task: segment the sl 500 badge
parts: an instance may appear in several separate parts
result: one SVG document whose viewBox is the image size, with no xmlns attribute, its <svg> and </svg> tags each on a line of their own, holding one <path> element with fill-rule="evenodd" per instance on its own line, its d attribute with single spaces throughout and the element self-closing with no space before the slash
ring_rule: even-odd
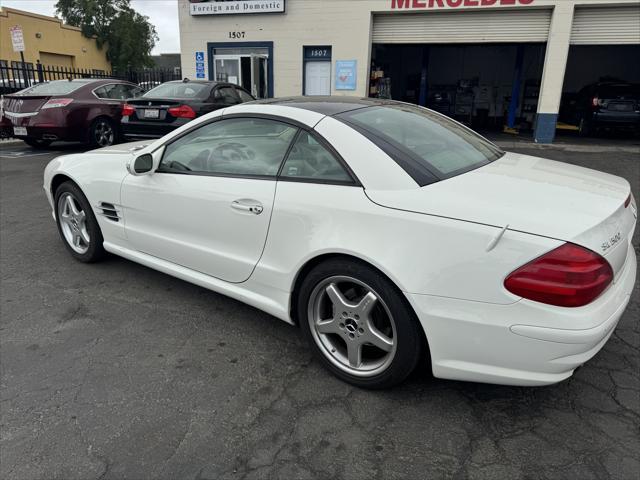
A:
<svg viewBox="0 0 640 480">
<path fill-rule="evenodd" d="M 605 252 L 616 245 L 622 238 L 621 232 L 617 232 L 616 234 L 606 241 L 602 243 L 601 247 L 603 252 Z"/>
</svg>

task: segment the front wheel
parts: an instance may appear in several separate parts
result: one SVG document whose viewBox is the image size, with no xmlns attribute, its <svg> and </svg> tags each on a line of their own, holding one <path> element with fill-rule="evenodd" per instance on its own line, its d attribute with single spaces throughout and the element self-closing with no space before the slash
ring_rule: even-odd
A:
<svg viewBox="0 0 640 480">
<path fill-rule="evenodd" d="M 89 263 L 97 261 L 104 257 L 105 253 L 103 246 L 103 237 L 95 216 L 86 198 L 78 186 L 71 182 L 65 182 L 56 190 L 55 195 L 56 221 L 60 235 L 66 247 L 73 257 L 82 262 Z"/>
<path fill-rule="evenodd" d="M 402 382 L 415 368 L 420 358 L 424 344 L 424 338 L 417 318 L 400 291 L 382 274 L 364 263 L 350 260 L 334 259 L 321 264 L 312 270 L 303 281 L 298 298 L 297 310 L 302 330 L 323 365 L 335 375 L 345 381 L 359 387 L 375 389 L 387 388 Z"/>
</svg>

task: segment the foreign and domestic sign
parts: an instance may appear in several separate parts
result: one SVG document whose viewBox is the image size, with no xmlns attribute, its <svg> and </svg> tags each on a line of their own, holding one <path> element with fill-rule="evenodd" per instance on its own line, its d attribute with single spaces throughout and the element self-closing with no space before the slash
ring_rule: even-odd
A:
<svg viewBox="0 0 640 480">
<path fill-rule="evenodd" d="M 356 90 L 357 82 L 357 60 L 350 60 L 346 61 L 342 61 L 336 61 L 336 66 L 335 89 L 338 90 Z"/>
<path fill-rule="evenodd" d="M 214 15 L 237 14 L 281 13 L 285 13 L 285 0 L 190 0 L 190 15 Z"/>
<path fill-rule="evenodd" d="M 23 32 L 22 28 L 19 24 L 10 28 L 10 34 L 14 53 L 15 52 L 22 52 L 25 50 L 25 46 Z"/>
</svg>

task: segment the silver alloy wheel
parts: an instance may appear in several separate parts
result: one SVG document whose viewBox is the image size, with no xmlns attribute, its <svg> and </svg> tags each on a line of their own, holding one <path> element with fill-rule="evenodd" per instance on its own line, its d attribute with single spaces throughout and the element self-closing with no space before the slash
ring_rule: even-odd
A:
<svg viewBox="0 0 640 480">
<path fill-rule="evenodd" d="M 334 276 L 326 279 L 318 284 L 311 293 L 308 305 L 308 319 L 312 336 L 322 352 L 336 367 L 349 374 L 362 377 L 369 377 L 379 374 L 387 368 L 395 356 L 397 345 L 397 338 L 395 322 L 389 308 L 379 294 L 362 281 L 348 276 Z"/>
<path fill-rule="evenodd" d="M 102 147 L 109 146 L 113 144 L 115 135 L 114 130 L 110 123 L 106 120 L 98 120 L 93 130 L 94 136 L 95 141 L 97 145 Z"/>
<path fill-rule="evenodd" d="M 90 244 L 90 238 L 87 227 L 86 220 L 86 214 L 75 197 L 70 192 L 66 192 L 59 197 L 57 211 L 61 229 L 65 239 L 71 248 L 76 252 L 80 254 L 84 254 L 88 251 Z"/>
</svg>

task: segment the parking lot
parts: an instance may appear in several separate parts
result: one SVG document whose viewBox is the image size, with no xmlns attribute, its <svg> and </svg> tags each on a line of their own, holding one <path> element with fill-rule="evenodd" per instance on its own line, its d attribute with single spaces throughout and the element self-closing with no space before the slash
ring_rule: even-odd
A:
<svg viewBox="0 0 640 480">
<path fill-rule="evenodd" d="M 519 388 L 437 380 L 423 368 L 401 387 L 386 391 L 363 391 L 336 380 L 320 367 L 294 327 L 233 300 L 116 257 L 89 266 L 72 260 L 59 237 L 42 189 L 42 171 L 49 160 L 60 154 L 83 151 L 74 145 L 41 152 L 13 143 L 0 145 L 1 295 L 0 355 L 1 369 L 0 479 L 198 479 L 411 479 L 434 478 L 485 479 L 636 479 L 640 474 L 640 292 L 637 284 L 629 306 L 611 340 L 595 358 L 560 385 L 538 388 Z M 640 199 L 640 141 L 594 141 L 575 146 L 570 140 L 543 147 L 500 137 L 506 148 L 606 171 L 627 178 Z M 639 230 L 633 244 L 639 251 Z"/>
</svg>

